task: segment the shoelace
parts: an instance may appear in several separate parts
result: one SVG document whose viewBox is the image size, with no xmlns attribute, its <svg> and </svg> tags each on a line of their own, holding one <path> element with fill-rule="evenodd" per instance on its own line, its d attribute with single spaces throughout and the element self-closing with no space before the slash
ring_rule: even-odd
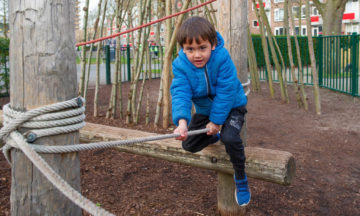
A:
<svg viewBox="0 0 360 216">
<path fill-rule="evenodd" d="M 249 187 L 247 185 L 247 179 L 246 181 L 240 182 L 235 182 L 236 186 L 237 193 L 238 192 L 249 192 Z"/>
</svg>

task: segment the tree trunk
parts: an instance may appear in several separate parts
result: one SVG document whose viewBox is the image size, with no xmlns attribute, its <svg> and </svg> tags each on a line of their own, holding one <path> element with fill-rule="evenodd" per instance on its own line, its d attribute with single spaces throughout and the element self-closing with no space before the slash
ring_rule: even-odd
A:
<svg viewBox="0 0 360 216">
<path fill-rule="evenodd" d="M 160 36 L 161 25 L 159 22 L 157 26 L 157 31 L 156 42 L 159 47 L 159 55 L 160 65 L 161 71 L 160 84 L 156 109 L 155 117 L 154 122 L 154 126 L 157 127 L 159 121 L 161 108 L 163 95 L 163 78 L 162 80 L 163 72 L 163 56 L 164 58 L 163 52 L 162 43 L 161 45 Z M 161 7 L 162 2 L 160 1 L 158 4 L 157 10 L 158 17 L 163 17 L 165 13 L 164 7 Z"/>
<path fill-rule="evenodd" d="M 13 109 L 20 111 L 30 110 L 45 105 L 63 101 L 76 97 L 77 93 L 76 63 L 74 25 L 74 1 L 68 0 L 59 1 L 55 0 L 47 1 L 43 0 L 33 1 L 11 0 L 9 4 L 10 44 L 10 69 L 11 73 L 10 80 L 10 104 Z M 54 187 L 24 155 L 20 150 L 14 149 L 11 152 L 12 163 L 12 181 L 10 201 L 11 205 L 11 215 L 81 215 L 81 209 L 73 203 Z M 65 153 L 63 154 L 46 154 L 41 155 L 61 176 L 65 180 L 76 190 L 80 191 L 80 164 L 78 153 Z M 73 132 L 65 134 L 40 138 L 34 142 L 39 145 L 67 145 L 79 142 L 79 132 Z"/>
<path fill-rule="evenodd" d="M 94 102 L 94 114 L 93 112 L 94 117 L 97 117 L 98 115 L 98 100 L 100 84 L 100 52 L 102 48 L 103 41 L 97 44 L 97 48 L 96 65 L 96 81 L 95 85 Z M 101 23 L 100 26 L 100 33 L 99 37 L 100 39 L 103 35 L 103 29 L 107 6 L 108 0 L 105 0 L 104 5 Z M 100 4 L 102 1 L 103 0 L 100 0 Z"/>
<path fill-rule="evenodd" d="M 254 48 L 252 38 L 250 32 L 249 25 L 247 30 L 248 34 L 248 60 L 250 72 L 251 79 L 252 83 L 253 91 L 256 92 L 261 92 L 260 82 L 257 67 L 257 63 Z"/>
<path fill-rule="evenodd" d="M 323 19 L 323 35 L 340 35 L 341 33 L 342 18 L 345 10 L 345 6 L 348 1 L 349 0 L 329 0 L 323 3 L 322 3 L 318 0 L 313 0 L 313 2 L 315 6 L 318 10 Z"/>
<path fill-rule="evenodd" d="M 275 98 L 275 92 L 274 92 L 272 76 L 271 71 L 270 60 L 269 56 L 267 40 L 265 36 L 264 29 L 264 25 L 260 17 L 259 12 L 256 8 L 255 10 L 256 16 L 258 20 L 261 38 L 262 46 L 264 54 L 265 61 L 267 73 L 267 79 L 269 87 L 269 90 L 271 98 Z M 254 6 L 256 4 L 255 0 L 252 0 Z"/>
<path fill-rule="evenodd" d="M 288 5 L 289 3 L 288 1 L 290 0 L 285 0 L 284 7 L 284 27 L 286 34 L 287 40 L 287 44 L 289 60 L 290 64 L 291 74 L 293 78 L 293 83 L 296 99 L 298 103 L 298 106 L 301 107 L 303 106 L 303 103 L 300 96 L 298 82 L 297 78 L 295 74 L 295 66 L 293 61 L 292 48 L 290 35 L 289 22 L 289 18 L 288 13 L 289 9 Z"/>
<path fill-rule="evenodd" d="M 82 96 L 83 96 L 85 80 L 86 59 L 86 46 L 84 46 L 82 47 L 81 64 L 81 72 L 79 86 L 79 95 Z M 83 8 L 84 12 L 83 25 L 83 40 L 84 42 L 87 41 L 87 30 L 88 18 L 89 4 L 89 0 L 86 0 L 85 7 Z"/>
<path fill-rule="evenodd" d="M 126 115 L 126 124 L 129 124 L 131 121 L 131 117 L 133 113 L 133 120 L 134 122 L 135 114 L 135 101 L 136 96 L 137 78 L 140 74 L 139 69 L 141 66 L 143 60 L 142 57 L 141 58 L 139 62 L 140 50 L 140 44 L 142 44 L 141 46 L 143 47 L 145 36 L 143 36 L 143 29 L 141 28 L 138 33 L 137 42 L 136 44 L 133 44 L 133 61 L 132 68 L 131 83 L 132 81 L 128 94 L 128 99 Z M 140 8 L 141 12 L 140 17 L 140 24 L 141 26 L 144 22 L 144 17 L 146 17 L 145 13 L 147 13 L 148 3 L 150 3 L 150 0 L 146 0 L 144 5 L 141 0 L 140 3 Z M 132 36 L 133 40 L 134 40 L 134 35 Z M 144 54 L 141 52 L 141 56 Z"/>
<path fill-rule="evenodd" d="M 94 45 L 94 43 L 91 43 L 90 48 L 89 54 L 88 57 L 88 64 L 87 71 L 85 75 L 85 83 L 84 87 L 83 94 L 82 94 L 85 99 L 87 97 L 87 93 L 88 85 L 90 77 L 91 67 L 92 52 Z M 94 26 L 94 30 L 92 40 L 96 39 L 96 35 L 98 30 L 99 18 L 100 18 L 101 8 L 102 0 L 100 0 L 99 4 L 98 2 L 98 6 L 97 17 Z"/>
<path fill-rule="evenodd" d="M 106 117 L 107 118 L 115 119 L 116 118 L 116 114 L 118 91 L 119 86 L 118 83 L 118 77 L 119 75 L 118 70 L 119 59 L 122 59 L 119 55 L 120 51 L 120 37 L 116 37 L 115 59 L 115 68 L 114 75 L 112 81 L 112 86 L 111 93 L 109 101 L 109 105 L 107 110 Z M 121 22 L 120 15 L 121 11 L 120 0 L 116 0 L 116 14 L 115 16 L 117 32 L 120 32 L 121 27 Z"/>
<path fill-rule="evenodd" d="M 293 29 L 294 33 L 294 38 L 296 51 L 297 55 L 298 65 L 298 70 L 299 76 L 300 86 L 302 97 L 302 104 L 304 105 L 304 109 L 307 110 L 308 110 L 307 96 L 304 88 L 303 75 L 303 70 L 300 52 L 299 42 L 298 44 L 297 36 L 295 33 L 295 27 L 294 20 L 292 12 L 292 6 L 291 1 L 289 5 L 288 3 L 288 12 L 289 12 L 291 28 Z"/>
<path fill-rule="evenodd" d="M 166 51 L 163 70 L 163 78 L 162 76 L 163 82 L 163 106 L 164 104 L 163 111 L 163 128 L 168 128 L 169 124 L 170 104 L 170 80 L 171 62 L 173 50 L 176 43 L 176 34 L 181 25 L 183 20 L 184 14 L 182 14 L 177 17 L 175 26 L 174 31 L 170 34 L 167 42 Z M 181 9 L 181 11 L 185 10 L 189 7 L 190 0 L 186 0 Z M 167 25 L 167 34 L 168 34 L 171 28 L 171 27 L 168 22 Z M 171 12 L 168 10 L 166 15 Z M 167 5 L 168 9 L 169 5 Z"/>
<path fill-rule="evenodd" d="M 283 80 L 281 67 L 278 60 L 276 52 L 274 47 L 274 43 L 277 44 L 276 40 L 273 37 L 272 31 L 266 15 L 264 10 L 264 6 L 263 5 L 261 0 L 261 2 L 258 0 L 258 4 L 260 5 L 260 14 L 262 22 L 266 25 L 265 26 L 268 36 L 269 40 L 270 51 L 271 51 L 273 61 L 275 65 L 275 68 L 277 72 L 280 85 L 281 93 L 281 98 L 283 101 L 288 103 L 289 101 L 287 94 L 287 90 Z M 282 55 L 280 51 L 279 54 L 280 57 Z"/>
<path fill-rule="evenodd" d="M 8 31 L 7 24 L 8 26 L 7 22 L 8 8 L 8 2 L 7 0 L 3 0 L 3 33 L 5 38 L 8 38 L 7 31 Z"/>
<path fill-rule="evenodd" d="M 147 41 L 150 31 L 150 27 L 147 27 L 143 32 L 141 46 L 142 48 L 139 54 L 140 54 L 140 60 L 136 63 L 137 65 L 136 70 L 136 74 L 132 83 L 131 88 L 131 94 L 132 92 L 131 99 L 131 106 L 133 121 L 135 123 L 137 122 L 136 118 L 136 102 L 137 96 L 136 98 L 137 92 L 137 84 L 139 80 L 141 72 L 142 74 L 142 78 L 145 79 L 146 75 L 146 66 L 144 72 L 142 72 L 144 68 L 143 66 L 144 58 L 146 59 L 145 53 L 148 46 L 148 41 Z M 150 20 L 151 14 L 150 8 L 151 2 L 151 0 L 147 0 L 145 7 L 146 13 L 145 11 L 145 15 L 143 18 L 144 21 Z"/>
<path fill-rule="evenodd" d="M 306 1 L 306 18 L 307 16 L 306 22 L 308 31 L 307 32 L 308 41 L 309 51 L 310 55 L 312 72 L 313 78 L 314 96 L 315 108 L 317 114 L 320 115 L 321 115 L 321 111 L 320 94 L 319 89 L 318 76 L 317 72 L 315 56 L 314 52 L 313 43 L 311 32 L 310 16 L 309 1 Z"/>
</svg>

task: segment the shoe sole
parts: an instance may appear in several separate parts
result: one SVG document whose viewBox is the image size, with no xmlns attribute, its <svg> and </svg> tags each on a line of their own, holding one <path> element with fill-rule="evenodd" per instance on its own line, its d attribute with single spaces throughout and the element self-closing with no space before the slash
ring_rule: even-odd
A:
<svg viewBox="0 0 360 216">
<path fill-rule="evenodd" d="M 251 193 L 250 196 L 249 202 L 246 203 L 241 205 L 239 204 L 237 199 L 236 188 L 235 191 L 235 198 L 236 202 L 239 206 L 244 207 L 246 206 L 250 203 L 251 199 Z"/>
</svg>

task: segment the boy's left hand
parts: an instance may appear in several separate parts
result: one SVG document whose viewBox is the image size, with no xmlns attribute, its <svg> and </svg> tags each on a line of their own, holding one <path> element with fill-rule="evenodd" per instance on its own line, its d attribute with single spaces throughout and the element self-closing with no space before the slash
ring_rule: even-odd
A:
<svg viewBox="0 0 360 216">
<path fill-rule="evenodd" d="M 207 135 L 213 135 L 218 133 L 220 129 L 220 125 L 215 124 L 211 122 L 209 122 L 206 126 L 207 129 L 208 127 L 209 131 L 208 130 Z"/>
</svg>

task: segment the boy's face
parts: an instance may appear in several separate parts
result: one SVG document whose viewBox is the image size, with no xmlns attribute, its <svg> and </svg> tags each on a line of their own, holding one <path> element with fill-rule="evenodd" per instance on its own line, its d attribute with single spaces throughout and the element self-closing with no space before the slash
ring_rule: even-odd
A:
<svg viewBox="0 0 360 216">
<path fill-rule="evenodd" d="M 183 50 L 189 60 L 192 64 L 198 68 L 201 68 L 205 66 L 209 59 L 211 55 L 211 51 L 215 49 L 215 44 L 213 47 L 211 44 L 208 40 L 203 40 L 200 36 L 199 41 L 199 45 L 196 41 L 194 37 L 191 44 L 190 44 L 188 39 L 187 42 L 183 44 Z"/>
</svg>

